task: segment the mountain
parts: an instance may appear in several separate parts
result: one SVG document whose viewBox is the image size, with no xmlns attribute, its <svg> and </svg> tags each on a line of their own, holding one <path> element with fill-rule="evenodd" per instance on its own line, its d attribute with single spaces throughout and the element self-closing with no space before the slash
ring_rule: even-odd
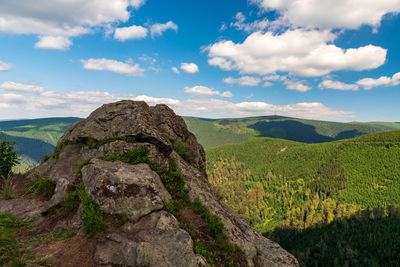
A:
<svg viewBox="0 0 400 267">
<path fill-rule="evenodd" d="M 300 119 L 277 116 L 263 116 L 261 117 L 254 117 L 230 119 L 208 119 L 192 117 L 183 117 L 189 130 L 195 134 L 200 144 L 207 148 L 229 143 L 240 143 L 254 137 L 273 137 L 302 142 L 311 143 L 327 142 L 359 136 L 365 134 L 387 130 L 391 130 L 398 125 L 400 130 L 400 124 L 388 122 L 362 123 L 355 122 L 351 123 L 343 123 Z M 7 139 L 16 141 L 16 150 L 22 158 L 22 164 L 19 165 L 19 170 L 24 171 L 41 162 L 43 156 L 51 154 L 58 140 L 67 128 L 72 124 L 82 119 L 79 118 L 46 118 L 42 119 L 28 120 L 6 121 L 0 122 L 0 131 L 6 134 Z"/>
<path fill-rule="evenodd" d="M 274 138 L 254 138 L 239 144 L 228 144 L 206 150 L 207 160 L 207 171 L 210 181 L 216 188 L 223 201 L 248 219 L 256 229 L 277 241 L 296 256 L 302 265 L 385 265 L 389 262 L 399 262 L 400 238 L 400 131 L 389 131 L 365 135 L 360 137 L 326 143 L 309 144 Z M 382 243 L 383 249 L 373 249 Z M 321 246 L 326 248 L 321 252 Z"/>
<path fill-rule="evenodd" d="M 0 132 L 4 134 L 7 140 L 13 140 L 16 142 L 15 149 L 21 157 L 22 164 L 20 166 L 21 170 L 26 170 L 40 162 L 41 162 L 43 156 L 51 154 L 54 150 L 55 146 L 62 135 L 68 128 L 72 124 L 82 119 L 79 118 L 68 117 L 61 118 L 26 119 L 8 121 L 0 121 Z"/>
<path fill-rule="evenodd" d="M 72 125 L 60 139 L 52 156 L 27 174 L 14 177 L 12 188 L 5 182 L 0 189 L 3 196 L 8 188 L 8 195 L 15 194 L 14 199 L 0 200 L 0 264 L 23 265 L 20 261 L 29 265 L 43 265 L 43 258 L 52 255 L 54 266 L 154 266 L 298 266 L 297 260 L 288 252 L 253 229 L 246 220 L 220 202 L 215 190 L 209 183 L 205 171 L 205 152 L 193 134 L 189 132 L 183 120 L 164 104 L 150 107 L 144 102 L 122 101 L 105 105 L 96 110 L 86 119 Z"/>
<path fill-rule="evenodd" d="M 375 127 L 385 131 L 390 130 L 400 130 L 400 122 L 351 122 L 354 124 L 365 125 Z"/>
<path fill-rule="evenodd" d="M 260 117 L 237 118 L 231 119 L 206 119 L 191 117 L 183 117 L 189 128 L 198 138 L 200 143 L 206 148 L 231 143 L 240 143 L 252 137 L 270 137 L 308 143 L 316 143 L 327 142 L 360 136 L 366 134 L 387 130 L 374 124 L 352 123 L 344 123 L 324 121 L 310 120 L 293 118 L 278 116 L 262 116 Z"/>
</svg>

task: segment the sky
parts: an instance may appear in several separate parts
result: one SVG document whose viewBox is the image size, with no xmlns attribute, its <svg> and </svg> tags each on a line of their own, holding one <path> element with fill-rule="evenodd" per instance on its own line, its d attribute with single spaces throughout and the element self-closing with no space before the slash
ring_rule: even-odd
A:
<svg viewBox="0 0 400 267">
<path fill-rule="evenodd" d="M 76 116 L 85 117 L 103 104 L 126 99 L 145 101 L 150 105 L 165 103 L 181 115 L 216 118 L 275 115 L 334 121 L 400 121 L 400 0 L 204 0 L 198 1 L 176 0 L 51 0 L 20 0 L 14 1 L 0 0 L 0 120 L 9 119 Z"/>
</svg>

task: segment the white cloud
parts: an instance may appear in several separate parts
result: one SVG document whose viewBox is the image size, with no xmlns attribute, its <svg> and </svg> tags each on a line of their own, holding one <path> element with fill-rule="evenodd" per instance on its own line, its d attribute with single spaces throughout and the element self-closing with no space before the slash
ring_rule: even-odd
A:
<svg viewBox="0 0 400 267">
<path fill-rule="evenodd" d="M 130 0 L 129 2 L 131 6 L 135 8 L 139 8 L 141 6 L 145 4 L 146 0 Z"/>
<path fill-rule="evenodd" d="M 240 73 L 249 74 L 268 75 L 279 71 L 301 76 L 314 77 L 325 75 L 333 71 L 344 70 L 354 70 L 359 71 L 377 68 L 385 63 L 387 50 L 377 46 L 369 45 L 358 48 L 341 49 L 332 43 L 338 36 L 328 31 L 318 31 L 314 30 L 310 31 L 299 29 L 294 30 L 289 30 L 281 34 L 266 33 L 256 32 L 249 35 L 243 43 L 235 43 L 232 41 L 220 41 L 208 47 L 209 65 L 217 66 L 224 70 L 239 70 Z"/>
<path fill-rule="evenodd" d="M 236 28 L 237 30 L 241 30 L 247 32 L 261 31 L 267 28 L 271 24 L 269 20 L 268 19 L 264 19 L 256 20 L 250 23 L 246 23 L 246 18 L 243 14 L 242 12 L 238 12 L 235 17 L 235 22 L 230 23 L 230 26 Z"/>
<path fill-rule="evenodd" d="M 146 38 L 148 31 L 147 29 L 141 26 L 138 26 L 134 25 L 129 27 L 124 27 L 115 29 L 114 36 L 114 38 L 120 41 L 125 41 L 131 39 L 141 39 Z"/>
<path fill-rule="evenodd" d="M 288 0 L 250 0 L 266 10 L 277 10 L 282 16 L 277 20 L 282 24 L 286 24 L 308 28 L 331 29 L 337 28 L 350 29 L 356 29 L 363 25 L 369 25 L 375 28 L 379 27 L 382 19 L 385 14 L 400 12 L 400 0 L 338 0 L 334 1 L 330 0 L 298 0 L 294 1 Z"/>
<path fill-rule="evenodd" d="M 230 91 L 226 91 L 222 93 L 219 92 L 219 91 L 203 86 L 196 86 L 192 87 L 186 87 L 184 88 L 184 92 L 193 96 L 205 97 L 213 96 L 215 95 L 227 98 L 231 98 L 233 96 L 231 92 Z"/>
<path fill-rule="evenodd" d="M 239 78 L 236 78 L 230 77 L 223 79 L 224 83 L 233 84 L 237 84 L 243 86 L 258 86 L 261 81 L 261 79 L 256 77 L 247 76 L 243 76 Z"/>
<path fill-rule="evenodd" d="M 0 62 L 0 71 L 7 71 L 11 69 L 12 65 L 8 63 L 1 61 Z"/>
<path fill-rule="evenodd" d="M 377 79 L 369 78 L 365 78 L 360 80 L 356 82 L 357 84 L 358 85 L 364 87 L 364 89 L 368 90 L 379 86 L 395 86 L 399 84 L 400 84 L 400 72 L 398 72 L 391 77 L 383 76 Z"/>
<path fill-rule="evenodd" d="M 159 23 L 151 25 L 150 30 L 152 38 L 153 37 L 162 35 L 163 33 L 164 32 L 170 29 L 176 31 L 178 30 L 178 26 L 173 22 L 171 21 L 166 22 L 168 23 L 163 24 Z"/>
<path fill-rule="evenodd" d="M 16 1 L 1 1 L 0 18 L 0 31 L 15 34 L 32 34 L 41 36 L 37 47 L 55 49 L 55 47 L 60 47 L 60 39 L 56 46 L 49 38 L 59 38 L 64 37 L 64 49 L 66 48 L 65 41 L 71 37 L 77 36 L 90 33 L 100 29 L 106 30 L 110 24 L 122 22 L 126 22 L 131 17 L 130 7 L 137 8 L 146 1 L 140 0 L 115 0 L 111 1 L 107 0 L 89 0 L 83 1 L 73 0 L 69 1 L 61 0 L 38 0 L 34 1 L 28 0 L 20 0 Z M 50 46 L 49 42 L 54 44 Z"/>
<path fill-rule="evenodd" d="M 335 81 L 327 79 L 327 80 L 322 81 L 318 86 L 320 89 L 329 89 L 342 90 L 346 90 L 346 91 L 350 90 L 357 91 L 359 88 L 359 86 L 355 84 L 347 84 L 339 81 Z"/>
<path fill-rule="evenodd" d="M 263 78 L 263 80 L 276 81 L 281 80 L 285 80 L 286 78 L 287 77 L 278 75 L 274 74 L 270 74 L 272 75 L 268 75 Z"/>
<path fill-rule="evenodd" d="M 41 36 L 40 38 L 39 36 L 39 41 L 35 44 L 35 48 L 49 49 L 56 50 L 66 50 L 72 45 L 72 41 L 69 39 L 63 36 Z"/>
<path fill-rule="evenodd" d="M 139 101 L 145 101 L 151 105 L 163 103 L 168 105 L 175 110 L 176 114 L 209 117 L 235 117 L 263 115 L 267 115 L 277 113 L 280 115 L 305 118 L 338 120 L 349 119 L 353 117 L 354 113 L 347 111 L 333 109 L 320 103 L 300 103 L 284 105 L 275 105 L 264 102 L 242 102 L 236 103 L 225 100 L 211 98 L 216 95 L 215 90 L 209 89 L 208 91 L 205 87 L 189 90 L 191 95 L 188 99 L 181 100 L 165 97 L 156 97 L 144 95 L 127 95 L 111 94 L 107 92 L 89 91 L 67 92 L 60 92 L 43 90 L 38 94 L 26 94 L 22 91 L 14 92 L 0 93 L 0 119 L 33 118 L 55 116 L 71 116 L 86 117 L 91 112 L 103 104 L 128 99 Z M 203 93 L 203 97 L 196 97 L 190 92 Z M 228 91 L 221 94 L 229 95 Z"/>
<path fill-rule="evenodd" d="M 194 63 L 181 63 L 181 64 L 180 68 L 184 71 L 188 73 L 194 74 L 195 73 L 199 72 L 199 70 L 198 66 Z"/>
<path fill-rule="evenodd" d="M 274 84 L 268 81 L 266 81 L 263 83 L 263 87 L 269 87 L 273 85 Z"/>
<path fill-rule="evenodd" d="M 306 92 L 312 89 L 310 86 L 304 84 L 304 81 L 299 81 L 285 80 L 284 83 L 285 84 L 287 89 L 292 90 L 294 90 L 302 92 Z"/>
<path fill-rule="evenodd" d="M 87 60 L 81 60 L 81 64 L 82 63 L 84 68 L 90 70 L 97 70 L 99 71 L 104 70 L 118 73 L 122 74 L 126 74 L 130 75 L 139 76 L 143 75 L 144 71 L 138 64 L 133 65 L 131 64 L 118 61 L 104 58 L 96 59 L 91 58 Z"/>
<path fill-rule="evenodd" d="M 6 81 L 1 84 L 0 85 L 0 89 L 10 92 L 18 92 L 29 93 L 38 94 L 44 91 L 44 89 L 45 88 L 30 84 L 22 84 L 9 81 Z"/>
<path fill-rule="evenodd" d="M 179 74 L 180 74 L 180 72 L 176 67 L 172 67 L 171 69 L 174 73 Z"/>
</svg>

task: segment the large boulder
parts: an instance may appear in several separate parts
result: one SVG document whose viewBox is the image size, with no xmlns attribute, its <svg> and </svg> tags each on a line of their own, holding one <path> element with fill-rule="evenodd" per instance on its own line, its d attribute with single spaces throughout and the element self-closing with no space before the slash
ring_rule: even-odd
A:
<svg viewBox="0 0 400 267">
<path fill-rule="evenodd" d="M 99 265 L 112 266 L 202 266 L 206 265 L 205 259 L 193 252 L 193 241 L 188 233 L 180 227 L 178 220 L 171 214 L 163 210 L 165 201 L 175 197 L 169 194 L 157 173 L 146 163 L 130 164 L 119 161 L 107 161 L 100 156 L 116 155 L 145 147 L 150 160 L 161 169 L 169 169 L 170 160 L 175 161 L 177 170 L 183 178 L 191 200 L 199 199 L 212 213 L 218 216 L 224 225 L 224 231 L 230 243 L 238 245 L 243 252 L 241 264 L 247 266 L 298 266 L 297 260 L 276 243 L 267 239 L 253 229 L 248 222 L 221 202 L 215 190 L 210 184 L 205 173 L 205 152 L 193 134 L 188 131 L 184 121 L 165 105 L 150 107 L 144 102 L 120 101 L 120 102 L 104 105 L 95 111 L 86 119 L 73 125 L 63 136 L 56 147 L 57 153 L 50 159 L 32 171 L 31 177 L 38 175 L 45 175 L 56 182 L 56 192 L 47 207 L 57 205 L 66 196 L 69 185 L 80 182 L 75 170 L 80 169 L 86 192 L 99 206 L 102 210 L 112 215 L 127 216 L 128 222 L 121 228 L 113 228 L 107 235 L 105 241 L 97 245 L 94 261 Z M 88 163 L 81 168 L 82 161 Z"/>
<path fill-rule="evenodd" d="M 183 146 L 185 151 L 191 159 L 192 163 L 201 168 L 205 168 L 205 152 L 201 145 L 197 143 L 196 138 L 193 134 L 189 132 L 183 119 L 175 114 L 170 108 L 165 105 L 157 105 L 154 107 L 149 107 L 144 101 L 132 101 L 126 100 L 118 102 L 104 105 L 95 111 L 85 120 L 75 123 L 64 135 L 59 141 L 58 146 L 67 141 L 73 141 L 78 142 L 88 138 L 99 140 L 120 136 L 129 136 L 134 137 L 138 140 L 156 145 L 164 155 L 168 156 L 172 151 L 174 146 Z"/>
<path fill-rule="evenodd" d="M 168 200 L 172 198 L 165 188 L 160 178 L 148 165 L 143 163 L 134 165 L 129 164 L 118 161 L 114 162 L 110 162 L 98 159 L 92 159 L 89 164 L 82 169 L 82 176 L 86 191 L 100 206 L 102 210 L 112 214 L 126 215 L 132 221 L 138 220 L 139 218 L 152 212 L 163 208 L 163 200 Z"/>
<path fill-rule="evenodd" d="M 193 242 L 188 233 L 179 228 L 179 223 L 175 217 L 164 211 L 158 211 L 144 217 L 134 224 L 130 223 L 125 224 L 121 233 L 112 233 L 107 236 L 107 241 L 103 244 L 97 245 L 95 256 L 95 261 L 100 265 L 137 266 L 159 266 L 182 267 L 188 267 L 207 266 L 207 264 L 201 256 L 195 254 L 192 248 Z"/>
</svg>

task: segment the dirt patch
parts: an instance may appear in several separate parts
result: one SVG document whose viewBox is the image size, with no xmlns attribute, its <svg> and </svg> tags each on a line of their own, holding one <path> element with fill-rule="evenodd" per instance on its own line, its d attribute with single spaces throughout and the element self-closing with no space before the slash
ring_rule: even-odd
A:
<svg viewBox="0 0 400 267">
<path fill-rule="evenodd" d="M 192 210 L 187 208 L 183 208 L 185 209 L 180 210 L 180 215 L 179 222 L 187 225 L 191 228 L 195 230 L 200 236 L 204 235 L 208 235 L 208 227 L 206 223 L 199 214 L 196 213 Z"/>
<path fill-rule="evenodd" d="M 38 258 L 46 256 L 51 256 L 55 261 L 53 266 L 69 267 L 70 266 L 79 266 L 92 267 L 96 266 L 95 261 L 94 263 L 93 258 L 96 246 L 100 242 L 104 241 L 102 237 L 94 237 L 88 240 L 83 231 L 79 231 L 75 236 L 68 239 L 63 240 L 54 242 L 46 245 L 42 245 L 33 250 L 34 256 Z"/>
</svg>

